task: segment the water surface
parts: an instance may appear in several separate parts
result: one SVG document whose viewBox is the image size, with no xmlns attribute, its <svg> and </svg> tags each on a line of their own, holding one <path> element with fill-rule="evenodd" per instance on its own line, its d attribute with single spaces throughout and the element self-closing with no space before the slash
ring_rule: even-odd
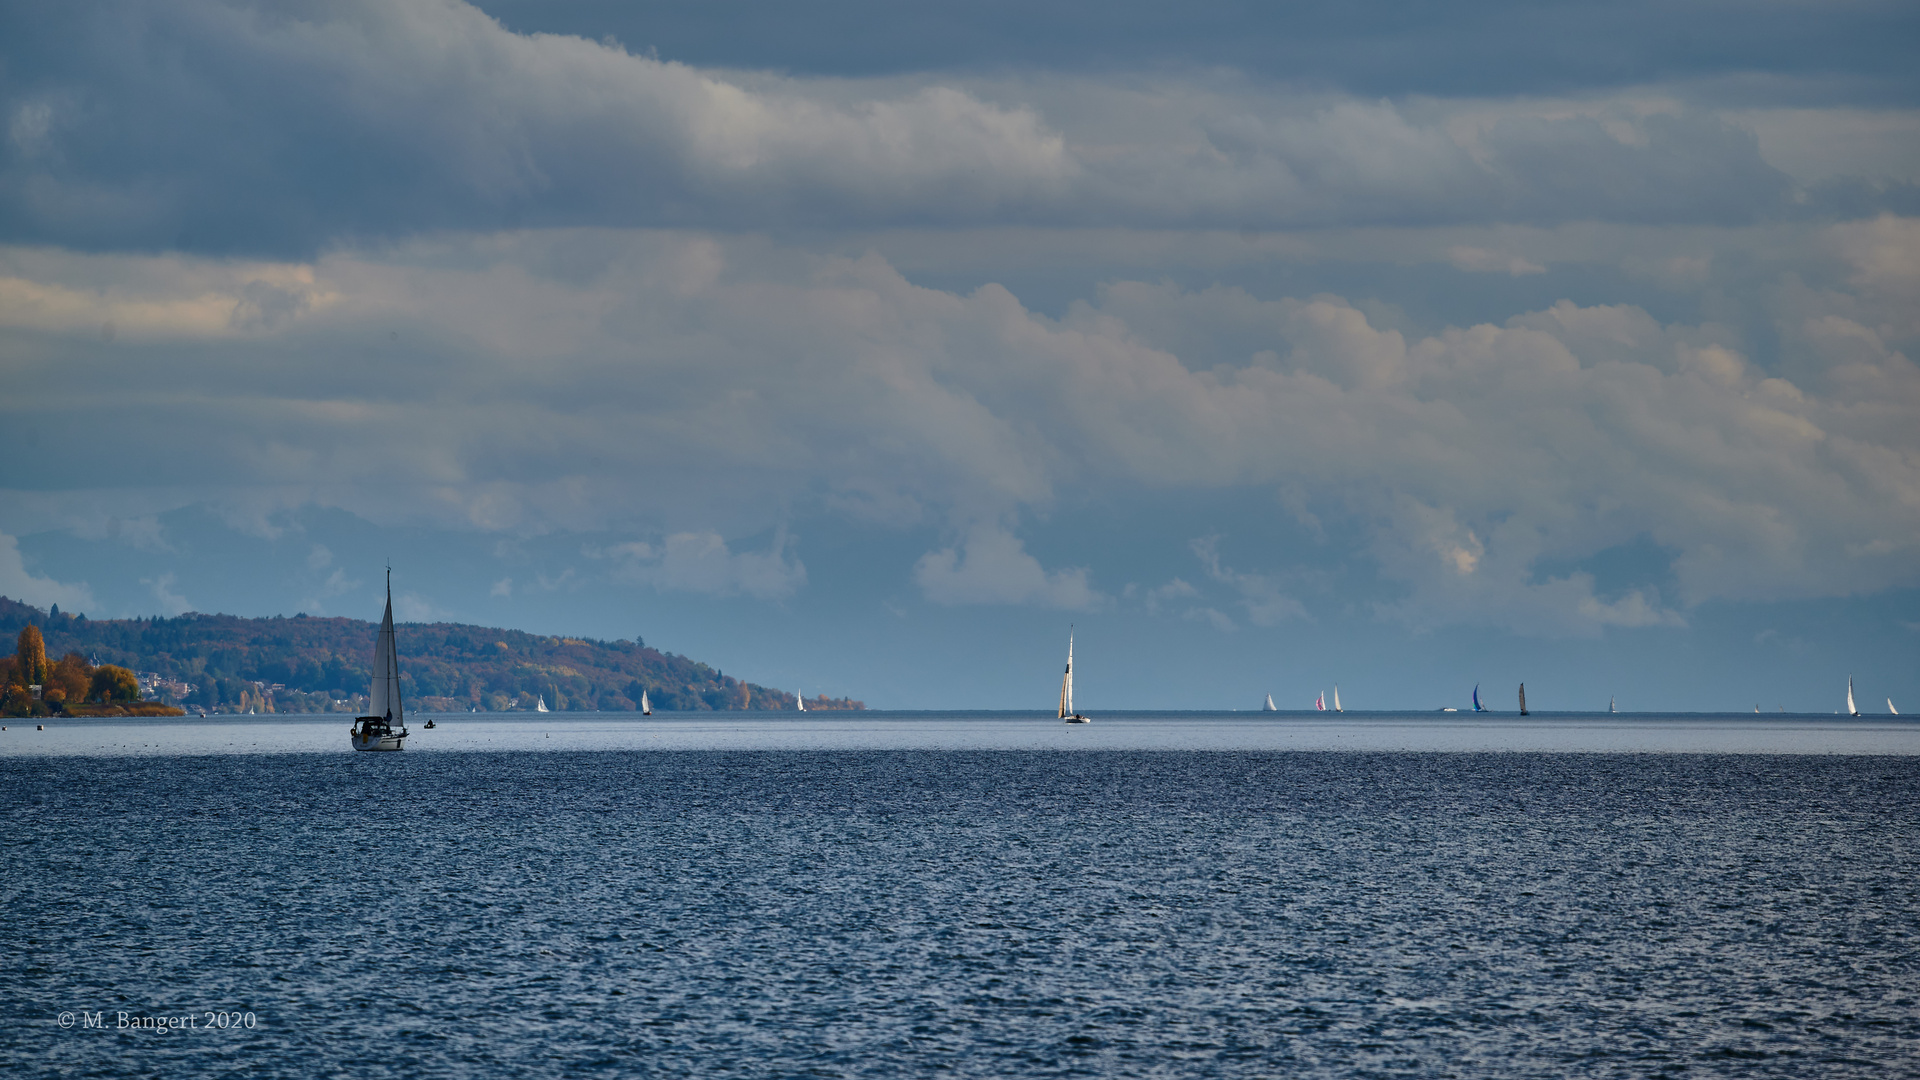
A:
<svg viewBox="0 0 1920 1080">
<path fill-rule="evenodd" d="M 421 734 L 404 754 L 351 754 L 342 722 L 51 726 L 37 746 L 0 752 L 0 885 L 11 941 L 0 971 L 0 1056 L 16 1075 L 661 1076 L 1884 1076 L 1920 1072 L 1919 763 L 1910 728 L 1801 719 L 1439 724 L 1415 718 L 1251 721 L 1242 718 L 1131 718 L 1070 729 L 1044 720 L 880 717 L 746 722 L 724 718 L 460 720 Z M 195 1016 L 253 1013 L 253 1029 L 119 1029 L 119 1017 Z M 99 1014 L 102 1027 L 60 1027 L 61 1013 Z M 1659 752 L 1708 742 L 1716 752 Z"/>
</svg>

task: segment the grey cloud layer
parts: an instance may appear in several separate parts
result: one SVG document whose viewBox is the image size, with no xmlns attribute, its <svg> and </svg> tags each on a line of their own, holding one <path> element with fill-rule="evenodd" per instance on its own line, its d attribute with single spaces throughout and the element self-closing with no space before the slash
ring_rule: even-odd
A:
<svg viewBox="0 0 1920 1080">
<path fill-rule="evenodd" d="M 1920 224 L 1886 218 L 1805 235 L 1842 268 L 1826 288 L 1782 285 L 1780 361 L 1760 366 L 1727 327 L 1663 324 L 1635 306 L 1558 304 L 1504 321 L 1409 337 L 1335 296 L 1264 300 L 1237 289 L 1120 282 L 1052 321 L 996 285 L 964 295 L 914 286 L 877 255 L 848 259 L 690 233 L 545 232 L 458 237 L 298 264 L 73 255 L 13 248 L 0 254 L 0 314 L 22 395 L 8 400 L 8 426 L 81 424 L 104 408 L 131 419 L 51 463 L 35 480 L 67 493 L 199 476 L 195 496 L 318 500 L 386 521 L 412 519 L 486 529 L 622 529 L 644 538 L 608 557 L 633 581 L 778 598 L 807 580 L 781 539 L 764 557 L 725 542 L 773 527 L 796 504 L 886 526 L 936 525 L 952 538 L 900 573 L 936 603 L 1112 604 L 1116 584 L 1032 557 L 1017 536 L 1024 516 L 1056 506 L 1061 492 L 1219 491 L 1222 498 L 1266 500 L 1353 532 L 1395 596 L 1381 611 L 1418 627 L 1467 619 L 1549 634 L 1680 622 L 1699 601 L 1849 595 L 1920 582 L 1920 372 L 1904 353 L 1920 298 Z M 1549 570 L 1637 540 L 1673 552 L 1674 591 L 1601 591 L 1590 574 Z M 1204 569 L 1268 621 L 1312 614 L 1280 586 L 1286 567 L 1225 567 L 1216 556 Z"/>
<path fill-rule="evenodd" d="M 960 83 L 925 77 L 868 84 L 709 72 L 575 37 L 515 34 L 456 0 L 266 7 L 216 0 L 161 5 L 47 6 L 16 11 L 7 23 L 3 90 L 7 136 L 0 154 L 0 239 L 90 248 L 302 254 L 344 241 L 447 228 L 671 225 L 734 228 L 996 223 L 1250 228 L 1365 223 L 1624 221 L 1737 222 L 1796 212 L 1794 186 L 1763 159 L 1753 133 L 1676 100 L 1476 104 L 1292 94 L 1223 77 L 1173 82 L 1071 79 Z"/>
</svg>

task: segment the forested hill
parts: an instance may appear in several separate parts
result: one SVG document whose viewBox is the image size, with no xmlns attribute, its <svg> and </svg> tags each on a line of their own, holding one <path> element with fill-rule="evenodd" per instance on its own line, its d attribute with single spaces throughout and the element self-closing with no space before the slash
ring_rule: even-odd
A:
<svg viewBox="0 0 1920 1080">
<path fill-rule="evenodd" d="M 360 620 L 306 616 L 254 618 L 192 613 L 173 618 L 99 620 L 39 609 L 0 596 L 0 629 L 9 645 L 29 622 L 40 628 L 49 658 L 74 652 L 162 678 L 161 696 L 180 704 L 229 711 L 251 707 L 281 712 L 350 711 L 365 700 L 378 625 Z M 740 681 L 697 661 L 630 642 L 553 637 L 459 624 L 401 624 L 396 633 L 404 697 L 415 711 L 527 709 L 541 696 L 554 711 L 631 710 L 645 689 L 655 710 L 794 710 L 795 694 Z M 860 701 L 809 698 L 808 709 L 860 709 Z"/>
</svg>

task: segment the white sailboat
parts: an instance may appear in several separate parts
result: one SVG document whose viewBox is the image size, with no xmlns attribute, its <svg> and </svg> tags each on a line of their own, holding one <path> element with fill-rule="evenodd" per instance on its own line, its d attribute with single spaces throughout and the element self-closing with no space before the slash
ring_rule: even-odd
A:
<svg viewBox="0 0 1920 1080">
<path fill-rule="evenodd" d="M 1855 704 L 1852 679 L 1849 674 L 1847 689 L 1846 706 L 1847 714 L 1851 716 L 1859 716 L 1860 714 Z"/>
<path fill-rule="evenodd" d="M 1899 715 L 1889 696 L 1887 699 L 1887 705 L 1890 713 L 1894 715 Z"/>
<path fill-rule="evenodd" d="M 356 751 L 400 751 L 407 736 L 400 686 L 391 602 L 390 571 L 389 567 L 386 604 L 373 658 L 368 714 L 357 718 L 350 730 L 351 744 Z"/>
<path fill-rule="evenodd" d="M 1609 714 L 1613 714 L 1617 712 L 1614 697 L 1610 694 L 1609 707 Z"/>
<path fill-rule="evenodd" d="M 803 692 L 796 692 L 796 701 L 797 711 L 803 712 L 806 711 Z"/>
<path fill-rule="evenodd" d="M 640 708 L 643 715 L 651 715 L 652 712 L 646 691 L 643 689 L 640 702 Z"/>
<path fill-rule="evenodd" d="M 1343 712 L 1340 700 L 1338 687 L 1336 683 L 1333 693 L 1333 711 L 1337 712 Z"/>
<path fill-rule="evenodd" d="M 544 701 L 544 695 L 538 695 L 536 705 L 535 712 L 540 713 L 549 713 L 549 709 Z"/>
<path fill-rule="evenodd" d="M 1270 693 L 1266 695 L 1264 711 L 1269 712 L 1278 712 Z"/>
<path fill-rule="evenodd" d="M 1069 651 L 1061 688 L 1058 712 L 1058 716 L 1063 722 L 1071 724 L 1082 724 L 1091 722 L 1090 718 L 1079 714 L 1075 711 L 1073 703 L 1073 638 L 1070 628 Z"/>
</svg>

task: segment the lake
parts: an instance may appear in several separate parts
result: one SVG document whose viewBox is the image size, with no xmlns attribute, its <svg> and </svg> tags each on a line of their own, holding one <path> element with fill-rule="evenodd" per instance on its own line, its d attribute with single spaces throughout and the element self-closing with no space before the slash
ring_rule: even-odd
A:
<svg viewBox="0 0 1920 1080">
<path fill-rule="evenodd" d="M 0 1057 L 20 1076 L 914 1076 L 1882 1076 L 1920 1071 L 1920 895 L 1920 726 L 1894 718 L 1237 714 L 1103 715 L 1085 727 L 1011 714 L 459 715 L 414 735 L 401 755 L 348 752 L 347 717 L 9 724 L 0 738 L 0 878 L 11 942 L 0 978 Z"/>
</svg>

